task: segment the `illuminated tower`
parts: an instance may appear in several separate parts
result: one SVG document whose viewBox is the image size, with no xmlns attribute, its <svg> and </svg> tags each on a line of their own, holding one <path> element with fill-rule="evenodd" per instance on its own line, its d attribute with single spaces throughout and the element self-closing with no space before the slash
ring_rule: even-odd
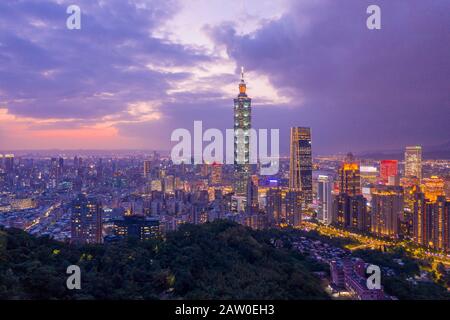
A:
<svg viewBox="0 0 450 320">
<path fill-rule="evenodd" d="M 241 80 L 239 86 L 239 95 L 234 100 L 234 160 L 235 180 L 235 184 L 234 188 L 237 195 L 246 195 L 248 179 L 250 175 L 250 140 L 251 118 L 251 100 L 246 93 L 246 84 L 244 80 L 244 71 L 242 67 L 241 76 Z"/>
<path fill-rule="evenodd" d="M 319 175 L 318 180 L 318 220 L 326 224 L 330 224 L 331 222 L 332 200 L 332 196 L 331 192 L 332 188 L 331 177 L 323 175 Z"/>
<path fill-rule="evenodd" d="M 431 244 L 432 238 L 432 225 L 431 227 L 432 219 L 432 203 L 427 199 L 425 197 L 424 193 L 416 192 L 414 201 L 413 224 L 413 238 L 416 243 L 420 245 L 427 246 Z"/>
<path fill-rule="evenodd" d="M 439 250 L 443 250 L 450 253 L 450 200 L 443 196 L 438 196 L 434 205 L 433 228 L 433 243 L 435 248 Z"/>
<path fill-rule="evenodd" d="M 311 138 L 311 132 L 310 128 L 302 127 L 291 128 L 290 145 L 290 165 L 289 188 L 292 190 L 297 190 L 302 191 L 306 204 L 312 204 L 312 161 Z"/>
<path fill-rule="evenodd" d="M 419 179 L 419 182 L 422 178 L 422 147 L 420 146 L 408 146 L 410 147 L 406 147 L 405 156 L 405 177 L 411 178 L 415 178 L 414 177 Z"/>
</svg>

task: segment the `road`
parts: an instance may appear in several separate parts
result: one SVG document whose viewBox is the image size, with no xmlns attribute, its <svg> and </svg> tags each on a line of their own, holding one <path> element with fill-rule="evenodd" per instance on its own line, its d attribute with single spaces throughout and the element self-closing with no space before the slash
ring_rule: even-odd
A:
<svg viewBox="0 0 450 320">
<path fill-rule="evenodd" d="M 381 239 L 366 235 L 363 235 L 340 229 L 330 226 L 320 225 L 312 222 L 304 221 L 301 228 L 307 230 L 317 230 L 320 234 L 332 237 L 351 239 L 356 241 L 356 244 L 347 245 L 346 248 L 352 251 L 360 249 L 379 249 L 392 246 L 403 247 L 412 257 L 421 259 L 426 258 L 430 258 L 435 263 L 441 263 L 447 266 L 450 266 L 450 255 L 439 254 L 429 251 L 424 248 L 419 248 L 411 243 L 410 241 L 400 241 Z"/>
</svg>

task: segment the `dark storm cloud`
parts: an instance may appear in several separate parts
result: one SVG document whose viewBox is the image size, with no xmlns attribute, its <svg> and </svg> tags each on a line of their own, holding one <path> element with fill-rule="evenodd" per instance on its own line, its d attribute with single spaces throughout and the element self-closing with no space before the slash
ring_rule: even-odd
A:
<svg viewBox="0 0 450 320">
<path fill-rule="evenodd" d="M 445 0 L 428 1 L 414 0 L 380 1 L 365 1 L 357 0 L 335 1 L 292 1 L 292 8 L 278 20 L 270 22 L 253 34 L 239 37 L 228 24 L 210 30 L 210 34 L 218 44 L 226 45 L 229 55 L 241 65 L 268 75 L 272 84 L 294 95 L 293 106 L 298 108 L 287 110 L 263 109 L 254 111 L 256 120 L 263 126 L 312 126 L 318 151 L 337 151 L 343 148 L 358 150 L 374 148 L 398 147 L 411 143 L 436 144 L 450 140 L 448 121 L 450 114 L 450 2 Z M 373 31 L 366 29 L 366 9 L 370 3 L 380 5 L 382 12 L 382 29 Z"/>
<path fill-rule="evenodd" d="M 36 3 L 30 3 L 26 1 L 1 1 L 0 6 L 0 78 L 1 82 L 0 97 L 0 105 L 6 104 L 11 114 L 41 118 L 76 118 L 87 119 L 99 117 L 123 111 L 130 102 L 162 99 L 170 86 L 168 82 L 189 77 L 189 74 L 164 73 L 148 69 L 146 64 L 155 64 L 168 67 L 177 66 L 189 66 L 211 59 L 194 49 L 166 42 L 151 36 L 151 32 L 175 14 L 178 8 L 177 1 L 129 1 L 110 0 L 106 1 L 76 1 L 82 11 L 82 30 L 67 30 L 66 25 L 66 9 L 69 3 L 57 4 L 51 1 L 40 1 Z"/>
<path fill-rule="evenodd" d="M 244 36 L 236 34 L 233 23 L 204 27 L 218 46 L 224 46 L 237 65 L 266 76 L 281 95 L 292 98 L 290 103 L 269 105 L 251 91 L 252 78 L 248 78 L 249 92 L 253 99 L 253 126 L 257 128 L 280 128 L 282 152 L 287 152 L 289 126 L 312 126 L 313 146 L 316 153 L 371 149 L 399 148 L 406 144 L 438 144 L 450 140 L 448 121 L 450 113 L 450 2 L 446 0 L 423 1 L 419 0 L 372 1 L 360 0 L 337 1 L 333 0 L 307 1 L 292 0 L 286 14 L 275 20 L 264 22 L 256 32 Z M 82 9 L 82 30 L 66 30 L 66 8 L 72 1 L 7 1 L 0 1 L 0 108 L 7 106 L 9 113 L 25 117 L 60 119 L 65 121 L 30 123 L 30 130 L 39 130 L 93 126 L 106 116 L 113 116 L 121 136 L 138 137 L 145 148 L 155 141 L 161 148 L 170 146 L 170 132 L 176 128 L 192 128 L 194 120 L 203 120 L 205 128 L 231 128 L 233 121 L 232 100 L 237 90 L 224 97 L 223 86 L 235 81 L 235 76 L 228 74 L 196 77 L 195 71 L 201 71 L 217 59 L 200 49 L 173 43 L 153 36 L 152 32 L 176 15 L 179 9 L 178 1 L 140 0 L 75 1 Z M 133 116 L 126 112 L 129 104 L 140 101 L 156 101 L 161 117 L 158 121 L 133 122 Z M 366 9 L 369 4 L 378 4 L 382 10 L 382 30 L 371 31 L 366 28 Z M 169 94 L 183 80 L 189 84 L 191 78 L 195 84 Z"/>
</svg>

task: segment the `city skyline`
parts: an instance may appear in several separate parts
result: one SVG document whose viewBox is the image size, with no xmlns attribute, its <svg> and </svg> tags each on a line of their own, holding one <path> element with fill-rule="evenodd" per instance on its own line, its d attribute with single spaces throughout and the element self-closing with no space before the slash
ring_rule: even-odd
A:
<svg viewBox="0 0 450 320">
<path fill-rule="evenodd" d="M 448 127 L 450 64 L 449 0 L 436 0 L 425 6 L 421 0 L 350 0 L 344 1 L 326 0 L 189 0 L 78 0 L 5 1 L 0 4 L 0 300 L 120 300 L 173 301 L 175 316 L 239 315 L 280 316 L 282 310 L 276 303 L 304 300 L 450 300 L 450 136 Z M 234 301 L 211 308 L 200 305 L 221 300 Z M 184 304 L 194 300 L 198 306 Z M 158 308 L 150 308 L 153 317 Z"/>
<path fill-rule="evenodd" d="M 206 126 L 223 130 L 231 126 L 230 102 L 241 65 L 246 66 L 249 92 L 253 98 L 253 124 L 255 128 L 280 128 L 281 154 L 289 154 L 289 127 L 300 126 L 311 127 L 314 133 L 315 153 L 328 154 L 337 152 L 402 149 L 408 145 L 436 146 L 450 141 L 444 115 L 449 105 L 445 85 L 449 82 L 450 66 L 448 59 L 450 36 L 446 30 L 445 12 L 449 5 L 444 1 L 436 1 L 424 11 L 422 1 L 391 3 L 387 1 L 378 1 L 383 13 L 382 30 L 368 30 L 365 25 L 367 2 L 349 1 L 342 5 L 329 1 L 313 4 L 303 1 L 257 2 L 250 0 L 211 4 L 205 1 L 195 1 L 188 4 L 175 1 L 160 3 L 149 1 L 149 6 L 111 1 L 100 6 L 97 2 L 80 1 L 83 22 L 81 30 L 67 30 L 65 24 L 67 3 L 47 0 L 38 6 L 7 2 L 0 4 L 4 27 L 0 33 L 2 69 L 0 75 L 3 84 L 0 93 L 0 150 L 46 149 L 127 149 L 170 150 L 170 132 L 176 128 L 190 128 L 194 120 L 203 120 Z M 198 12 L 208 12 L 207 18 L 199 18 Z M 383 55 L 384 48 L 389 49 L 389 56 Z M 119 12 L 127 16 L 126 22 Z"/>
</svg>

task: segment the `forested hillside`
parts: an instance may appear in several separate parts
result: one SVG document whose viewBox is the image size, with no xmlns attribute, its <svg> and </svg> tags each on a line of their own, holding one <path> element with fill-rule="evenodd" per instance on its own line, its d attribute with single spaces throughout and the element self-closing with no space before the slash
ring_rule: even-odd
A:
<svg viewBox="0 0 450 320">
<path fill-rule="evenodd" d="M 133 239 L 115 244 L 76 247 L 43 237 L 37 238 L 19 230 L 0 230 L 0 299 L 203 299 L 328 299 L 317 279 L 312 275 L 313 267 L 303 256 L 281 249 L 277 249 L 271 244 L 270 233 L 253 231 L 247 228 L 228 222 L 218 222 L 199 226 L 189 225 L 182 226 L 179 231 L 170 233 L 166 239 L 141 242 Z M 66 267 L 74 264 L 81 267 L 81 290 L 67 290 L 66 285 Z"/>
</svg>

